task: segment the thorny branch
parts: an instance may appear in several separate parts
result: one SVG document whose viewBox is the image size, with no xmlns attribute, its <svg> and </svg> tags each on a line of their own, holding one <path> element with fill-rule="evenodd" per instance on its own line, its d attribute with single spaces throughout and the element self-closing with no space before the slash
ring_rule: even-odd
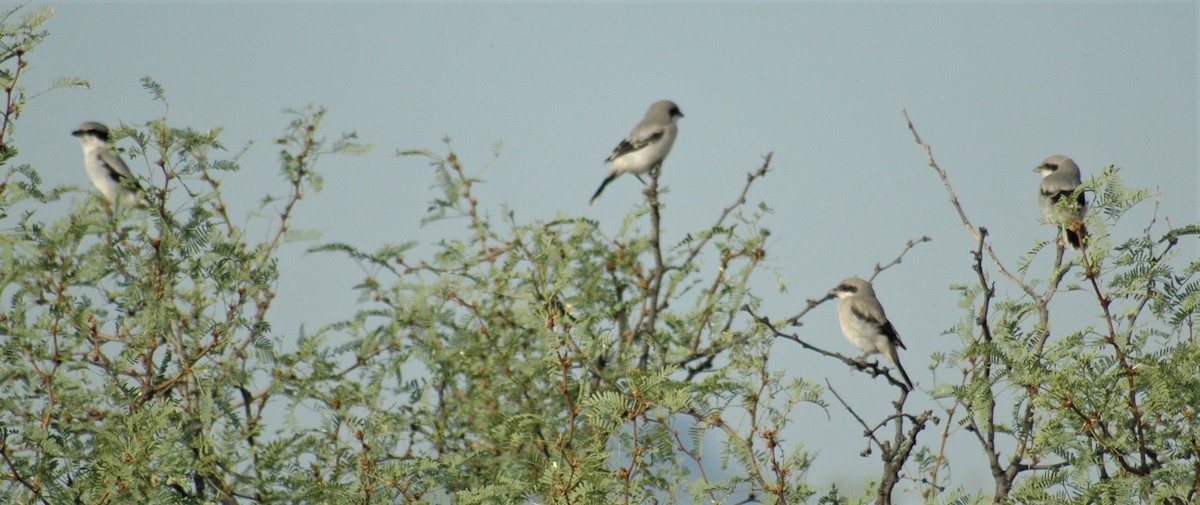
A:
<svg viewBox="0 0 1200 505">
<path fill-rule="evenodd" d="M 650 203 L 651 223 L 651 246 L 654 251 L 655 265 L 650 282 L 651 298 L 634 328 L 646 328 L 644 333 L 650 336 L 658 313 L 666 309 L 674 293 L 675 286 L 669 285 L 666 292 L 662 295 L 662 283 L 667 272 L 680 269 L 692 264 L 696 258 L 729 216 L 737 209 L 746 203 L 746 197 L 753 183 L 768 173 L 773 153 L 769 153 L 763 157 L 763 162 L 757 169 L 746 174 L 746 181 L 741 191 L 731 204 L 724 208 L 714 224 L 690 248 L 682 260 L 670 266 L 663 261 L 661 244 L 659 240 L 661 222 L 658 186 L 659 168 L 651 171 L 651 182 L 645 192 Z M 689 355 L 675 361 L 672 366 L 686 367 L 690 378 L 710 367 L 713 359 L 722 352 L 745 341 L 744 336 L 714 343 L 706 348 L 700 348 L 699 340 L 693 339 Z M 736 256 L 727 254 L 719 260 L 721 264 L 718 276 L 710 286 L 709 292 L 710 296 L 719 289 L 728 265 Z M 649 342 L 643 341 L 641 364 L 645 365 L 649 350 Z M 752 261 L 759 261 L 762 255 L 744 254 L 750 256 Z M 734 319 L 729 317 L 724 330 L 728 330 Z M 698 361 L 694 366 L 687 366 Z"/>
<path fill-rule="evenodd" d="M 912 134 L 915 141 L 926 153 L 929 166 L 935 171 L 942 182 L 953 206 L 957 212 L 963 225 L 971 236 L 977 241 L 981 240 L 982 235 L 967 216 L 960 202 L 949 181 L 946 173 L 935 161 L 931 147 L 922 140 L 909 117 L 907 110 L 902 108 L 902 112 L 906 121 L 909 130 Z M 1038 295 L 1026 284 L 1022 280 L 1011 273 L 1003 265 L 989 244 L 985 249 L 999 271 L 1012 282 L 1023 290 L 1033 299 L 1037 299 Z"/>
<path fill-rule="evenodd" d="M 987 277 L 982 264 L 985 252 L 998 271 L 1033 300 L 1038 308 L 1038 323 L 1041 333 L 1032 351 L 1034 355 L 1041 356 L 1049 336 L 1049 302 L 1071 266 L 1063 267 L 1064 245 L 1059 243 L 1048 285 L 1040 295 L 1028 284 L 1010 272 L 1002 263 L 987 240 L 987 228 L 973 225 L 967 216 L 945 172 L 934 159 L 931 146 L 922 140 L 905 109 L 901 110 L 915 143 L 925 152 L 929 166 L 935 171 L 944 186 L 950 201 L 967 231 L 976 241 L 972 268 L 976 272 L 983 297 L 975 323 L 980 329 L 980 341 L 987 345 L 993 338 L 989 320 L 990 305 L 995 294 L 995 286 Z M 993 360 L 991 355 L 985 352 L 972 359 L 971 368 L 964 370 L 964 383 L 974 382 L 970 377 L 979 373 L 978 379 L 990 389 L 983 397 L 986 403 L 979 411 L 984 418 L 980 419 L 970 412 L 966 421 L 968 428 L 976 437 L 985 451 L 996 486 L 994 499 L 1003 500 L 1008 496 L 1018 473 L 1035 468 L 1024 462 L 1033 443 L 1035 412 L 1034 402 L 1028 397 L 1024 402 L 1016 429 L 1010 430 L 1017 442 L 1007 466 L 1000 461 L 1000 452 L 996 440 L 997 431 L 995 394 L 991 389 Z M 957 400 L 948 411 L 952 414 L 956 406 L 964 402 L 970 411 L 975 412 L 976 406 L 965 400 Z M 1033 395 L 1035 385 L 1026 385 L 1026 394 Z M 943 446 L 948 433 L 948 429 L 943 435 Z"/>
<path fill-rule="evenodd" d="M 643 336 L 639 361 L 639 368 L 645 369 L 649 356 L 651 344 L 656 340 L 656 330 L 658 314 L 660 310 L 659 298 L 662 290 L 662 282 L 666 272 L 666 268 L 663 258 L 661 242 L 661 219 L 658 184 L 661 171 L 661 162 L 652 168 L 650 173 L 651 181 L 645 192 L 647 196 L 650 209 L 651 227 L 650 244 L 654 259 L 654 265 L 644 304 L 644 309 L 635 328 L 645 328 L 641 332 Z M 662 308 L 667 304 L 665 297 Z"/>
<path fill-rule="evenodd" d="M 755 170 L 746 174 L 746 181 L 738 197 L 729 206 L 725 207 L 716 221 L 709 229 L 714 230 L 720 227 L 728 216 L 735 210 L 746 203 L 746 196 L 753 183 L 758 179 L 763 177 L 767 174 L 773 156 L 773 152 L 769 152 L 763 158 L 763 163 Z M 687 255 L 680 264 L 685 265 L 690 265 L 703 248 L 711 239 L 713 233 L 707 233 L 690 248 Z"/>
<path fill-rule="evenodd" d="M 13 51 L 16 56 L 16 66 L 5 88 L 5 97 L 4 110 L 0 112 L 3 118 L 0 122 L 0 157 L 8 152 L 8 147 L 6 138 L 10 131 L 10 126 L 15 117 L 19 112 L 19 108 L 15 104 L 15 100 L 19 100 L 18 91 L 16 84 L 20 79 L 22 71 L 27 65 L 22 48 L 17 48 Z"/>
<path fill-rule="evenodd" d="M 907 253 L 910 250 L 918 244 L 932 241 L 931 237 L 923 236 L 915 240 L 909 240 L 904 248 L 899 255 L 887 264 L 882 264 L 877 263 L 874 268 L 872 275 L 868 278 L 868 282 L 873 282 L 876 277 L 885 270 L 901 263 L 902 259 Z"/>
<path fill-rule="evenodd" d="M 899 480 L 904 465 L 916 445 L 917 437 L 928 422 L 939 423 L 938 418 L 934 417 L 932 411 L 926 411 L 914 416 L 904 412 L 904 407 L 910 391 L 904 383 L 891 376 L 889 372 L 875 363 L 868 363 L 850 359 L 839 354 L 823 350 L 805 342 L 795 335 L 785 334 L 777 330 L 767 318 L 756 315 L 749 306 L 743 306 L 744 310 L 759 323 L 764 325 L 777 337 L 793 341 L 805 348 L 824 355 L 838 359 L 859 370 L 875 376 L 883 375 L 891 383 L 900 389 L 900 396 L 892 403 L 896 411 L 874 427 L 869 426 L 826 380 L 830 390 L 838 400 L 861 425 L 868 440 L 868 445 L 860 455 L 867 456 L 871 451 L 871 442 L 879 447 L 884 466 L 881 480 L 877 492 L 877 504 L 892 504 L 892 493 Z M 890 423 L 896 428 L 892 440 L 882 440 L 876 436 L 877 431 Z M 905 432 L 905 422 L 907 418 L 911 423 Z"/>
<path fill-rule="evenodd" d="M 826 384 L 831 392 L 835 397 L 863 428 L 863 434 L 868 440 L 867 446 L 859 455 L 863 457 L 871 455 L 871 441 L 878 445 L 883 445 L 875 435 L 876 429 L 872 429 L 862 418 L 845 400 L 835 389 L 828 379 L 825 380 Z"/>
<path fill-rule="evenodd" d="M 719 414 L 708 415 L 692 407 L 688 407 L 682 413 L 693 417 L 698 423 L 720 429 L 730 440 L 742 441 L 742 436 L 732 427 L 721 418 Z M 753 456 L 755 431 L 752 431 L 745 436 L 744 444 L 750 456 L 745 459 L 744 463 L 748 466 L 749 476 L 753 481 L 751 485 L 752 488 L 765 489 L 769 486 L 758 463 L 757 459 Z"/>
</svg>

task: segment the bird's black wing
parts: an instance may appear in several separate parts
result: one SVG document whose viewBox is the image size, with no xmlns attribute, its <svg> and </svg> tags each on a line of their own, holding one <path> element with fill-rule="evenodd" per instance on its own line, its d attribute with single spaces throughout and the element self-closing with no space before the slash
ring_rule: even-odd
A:
<svg viewBox="0 0 1200 505">
<path fill-rule="evenodd" d="M 874 314 L 870 314 L 862 311 L 855 306 L 851 306 L 851 311 L 854 316 L 873 325 L 878 328 L 880 332 L 899 348 L 906 349 L 897 332 L 891 322 Z"/>
<path fill-rule="evenodd" d="M 606 160 L 611 162 L 614 159 L 625 154 L 641 149 L 659 140 L 663 135 L 663 131 L 660 130 L 646 137 L 638 139 L 633 139 L 633 142 L 629 139 L 622 140 L 613 150 Z"/>
</svg>

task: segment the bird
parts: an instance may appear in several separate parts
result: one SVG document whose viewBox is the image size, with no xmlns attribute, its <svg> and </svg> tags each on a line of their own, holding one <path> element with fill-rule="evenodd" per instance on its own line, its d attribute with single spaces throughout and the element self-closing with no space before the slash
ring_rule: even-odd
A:
<svg viewBox="0 0 1200 505">
<path fill-rule="evenodd" d="M 1070 199 L 1081 184 L 1080 170 L 1074 161 L 1066 156 L 1055 155 L 1047 158 L 1038 166 L 1034 168 L 1034 172 L 1040 172 L 1042 176 L 1038 196 L 1038 204 L 1044 220 L 1059 227 L 1073 249 L 1079 249 L 1086 238 L 1086 229 L 1082 221 L 1087 208 L 1087 203 L 1082 191 L 1070 203 L 1059 203 L 1066 199 Z"/>
<path fill-rule="evenodd" d="M 640 179 L 640 175 L 660 166 L 671 150 L 677 135 L 676 121 L 684 116 L 677 105 L 669 100 L 660 100 L 651 105 L 644 117 L 633 129 L 627 137 L 616 146 L 606 160 L 610 165 L 610 171 L 589 202 L 589 206 L 594 205 L 607 185 L 620 175 L 626 173 L 632 173 Z"/>
<path fill-rule="evenodd" d="M 84 166 L 93 184 L 111 205 L 118 206 L 124 202 L 143 207 L 149 206 L 141 187 L 126 165 L 118 156 L 111 152 L 108 145 L 109 135 L 109 128 L 101 123 L 88 121 L 81 124 L 72 134 L 81 142 L 84 158 Z"/>
<path fill-rule="evenodd" d="M 860 278 L 852 277 L 842 281 L 828 294 L 840 298 L 837 308 L 840 326 L 845 338 L 855 347 L 864 352 L 856 359 L 861 362 L 869 355 L 878 353 L 882 354 L 895 366 L 909 390 L 913 390 L 913 383 L 900 363 L 897 348 L 904 349 L 905 347 L 893 325 L 887 318 L 884 310 L 869 282 Z"/>
</svg>

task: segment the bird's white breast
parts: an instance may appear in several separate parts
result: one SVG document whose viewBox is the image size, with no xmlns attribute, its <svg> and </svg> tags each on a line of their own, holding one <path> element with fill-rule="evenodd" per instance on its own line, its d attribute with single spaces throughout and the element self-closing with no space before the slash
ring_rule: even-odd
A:
<svg viewBox="0 0 1200 505">
<path fill-rule="evenodd" d="M 655 165 L 663 161 L 670 150 L 675 140 L 677 130 L 673 127 L 667 129 L 659 139 L 640 149 L 628 152 L 612 160 L 611 167 L 613 173 L 627 173 L 642 174 L 647 172 Z"/>
<path fill-rule="evenodd" d="M 97 189 L 111 202 L 115 201 L 116 197 L 122 189 L 119 182 L 112 177 L 97 151 L 89 149 L 86 153 L 85 158 L 85 167 L 89 177 Z"/>
<path fill-rule="evenodd" d="M 847 301 L 843 300 L 839 305 L 839 322 L 843 333 L 847 340 L 855 347 L 868 354 L 879 353 L 881 348 L 886 345 L 886 336 L 882 334 L 877 326 L 854 315 L 851 311 Z"/>
</svg>

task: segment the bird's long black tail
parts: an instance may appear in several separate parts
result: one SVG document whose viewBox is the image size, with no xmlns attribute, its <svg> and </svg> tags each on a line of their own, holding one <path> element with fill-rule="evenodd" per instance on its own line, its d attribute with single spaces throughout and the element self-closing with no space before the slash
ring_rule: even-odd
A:
<svg viewBox="0 0 1200 505">
<path fill-rule="evenodd" d="M 895 347 L 890 347 L 890 351 L 887 356 L 892 363 L 896 368 L 909 391 L 913 391 L 914 387 L 913 383 L 900 363 L 897 351 Z"/>
<path fill-rule="evenodd" d="M 589 206 L 592 206 L 596 202 L 607 185 L 611 183 L 619 174 L 615 172 L 608 175 L 603 181 L 592 197 L 589 202 Z"/>
<path fill-rule="evenodd" d="M 1064 231 L 1068 242 L 1073 249 L 1079 250 L 1087 236 L 1086 229 L 1082 223 L 1078 223 L 1064 229 Z"/>
</svg>

